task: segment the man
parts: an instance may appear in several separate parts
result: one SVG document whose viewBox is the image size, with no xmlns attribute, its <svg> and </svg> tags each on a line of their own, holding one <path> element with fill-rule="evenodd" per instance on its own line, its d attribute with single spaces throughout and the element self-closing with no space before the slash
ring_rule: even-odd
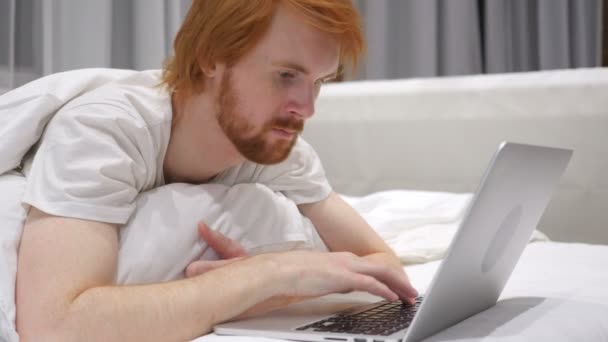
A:
<svg viewBox="0 0 608 342">
<path fill-rule="evenodd" d="M 330 190 L 311 146 L 297 138 L 306 120 L 314 114 L 314 101 L 322 83 L 336 76 L 340 63 L 355 59 L 362 46 L 357 14 L 348 0 L 287 0 L 281 1 L 195 0 L 177 37 L 174 56 L 165 68 L 162 82 L 151 73 L 143 73 L 87 93 L 64 106 L 49 123 L 36 152 L 23 164 L 28 183 L 24 200 L 30 207 L 20 246 L 17 279 L 17 327 L 23 341 L 164 340 L 188 340 L 208 332 L 219 322 L 276 308 L 304 298 L 354 290 L 367 291 L 390 300 L 411 300 L 416 295 L 394 254 L 355 211 Z M 136 194 L 170 182 L 206 183 L 246 165 L 255 164 L 258 171 L 270 170 L 280 175 L 274 181 L 289 185 L 286 194 L 314 224 L 330 252 L 295 251 L 246 257 L 237 243 L 209 230 L 203 223 L 200 228 L 202 237 L 222 256 L 233 259 L 217 263 L 194 262 L 187 269 L 188 278 L 172 282 L 144 285 L 120 286 L 113 283 L 116 271 L 118 226 L 125 223 L 133 211 Z"/>
</svg>

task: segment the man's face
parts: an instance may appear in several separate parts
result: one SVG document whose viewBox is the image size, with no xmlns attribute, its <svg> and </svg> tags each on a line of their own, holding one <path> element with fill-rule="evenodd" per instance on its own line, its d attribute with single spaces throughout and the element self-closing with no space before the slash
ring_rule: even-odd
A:
<svg viewBox="0 0 608 342">
<path fill-rule="evenodd" d="M 279 7 L 267 34 L 253 50 L 241 59 L 231 69 L 223 69 L 216 99 L 218 122 L 226 135 L 241 154 L 250 161 L 263 164 L 273 164 L 283 161 L 289 154 L 304 126 L 304 122 L 314 114 L 314 103 L 322 83 L 334 77 L 338 68 L 339 48 L 337 41 L 330 35 L 312 27 L 288 9 Z"/>
</svg>

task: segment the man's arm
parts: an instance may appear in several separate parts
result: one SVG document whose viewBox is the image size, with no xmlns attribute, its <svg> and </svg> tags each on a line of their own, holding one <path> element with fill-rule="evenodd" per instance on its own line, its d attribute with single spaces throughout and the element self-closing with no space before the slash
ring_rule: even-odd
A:
<svg viewBox="0 0 608 342">
<path fill-rule="evenodd" d="M 189 340 L 210 331 L 214 325 L 245 313 L 257 304 L 275 297 L 302 297 L 349 291 L 365 291 L 393 300 L 403 291 L 402 280 L 393 270 L 345 253 L 324 253 L 300 251 L 262 255 L 244 259 L 184 280 L 150 285 L 119 286 L 113 285 L 117 263 L 117 226 L 110 224 L 48 215 L 32 207 L 25 225 L 20 247 L 17 277 L 17 328 L 22 341 L 156 341 Z"/>
<path fill-rule="evenodd" d="M 325 244 L 331 252 L 347 251 L 363 257 L 373 262 L 384 264 L 403 272 L 402 264 L 392 250 L 358 213 L 335 192 L 331 192 L 327 198 L 319 202 L 299 205 L 300 211 L 311 220 Z M 408 283 L 411 290 L 412 298 L 417 296 L 416 290 Z"/>
<path fill-rule="evenodd" d="M 209 331 L 213 325 L 243 312 L 253 305 L 270 297 L 270 287 L 271 274 L 259 265 L 247 268 L 247 263 L 239 263 L 209 272 L 202 276 L 169 283 L 135 286 L 113 286 L 117 262 L 117 227 L 112 224 L 50 216 L 32 207 L 25 225 L 19 253 L 17 285 L 17 327 L 22 340 L 66 341 L 189 340 Z M 243 277 L 249 281 L 242 282 Z"/>
</svg>

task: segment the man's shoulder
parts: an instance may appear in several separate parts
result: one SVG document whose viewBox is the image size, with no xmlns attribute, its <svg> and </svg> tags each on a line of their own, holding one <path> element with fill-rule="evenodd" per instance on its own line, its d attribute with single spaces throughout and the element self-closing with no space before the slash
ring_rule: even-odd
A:
<svg viewBox="0 0 608 342">
<path fill-rule="evenodd" d="M 72 116 L 84 116 L 95 115 L 101 110 L 104 116 L 98 118 L 103 121 L 123 118 L 127 116 L 140 126 L 153 126 L 171 121 L 171 105 L 170 94 L 160 83 L 160 70 L 150 70 L 131 74 L 126 77 L 110 82 L 76 97 L 67 103 L 58 114 L 67 113 Z"/>
</svg>

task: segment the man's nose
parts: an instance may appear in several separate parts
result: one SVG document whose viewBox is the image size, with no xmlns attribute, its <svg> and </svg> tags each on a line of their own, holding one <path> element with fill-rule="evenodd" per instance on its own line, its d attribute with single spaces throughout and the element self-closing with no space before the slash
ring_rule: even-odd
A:
<svg viewBox="0 0 608 342">
<path fill-rule="evenodd" d="M 288 110 L 290 114 L 297 116 L 301 119 L 304 120 L 308 119 L 314 115 L 315 109 L 315 101 L 316 97 L 315 94 L 314 89 L 304 89 L 306 90 L 301 90 L 291 98 L 290 104 Z"/>
</svg>

